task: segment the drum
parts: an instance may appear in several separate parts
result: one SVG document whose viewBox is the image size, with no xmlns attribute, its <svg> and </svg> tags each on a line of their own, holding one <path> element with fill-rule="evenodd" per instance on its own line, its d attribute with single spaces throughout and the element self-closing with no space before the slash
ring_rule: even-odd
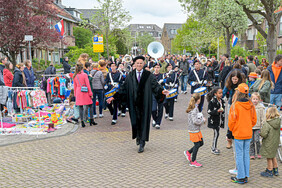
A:
<svg viewBox="0 0 282 188">
<path fill-rule="evenodd" d="M 116 94 L 117 90 L 117 88 L 113 87 L 115 88 L 113 88 L 109 91 L 105 93 L 105 95 L 106 99 L 110 98 L 114 95 Z"/>
<path fill-rule="evenodd" d="M 207 87 L 201 87 L 199 88 L 194 90 L 194 93 L 198 93 L 202 96 L 206 95 L 208 91 L 207 92 Z"/>
<path fill-rule="evenodd" d="M 177 89 L 173 89 L 169 90 L 169 95 L 165 98 L 169 99 L 173 98 L 177 96 L 178 96 L 178 94 Z"/>
</svg>

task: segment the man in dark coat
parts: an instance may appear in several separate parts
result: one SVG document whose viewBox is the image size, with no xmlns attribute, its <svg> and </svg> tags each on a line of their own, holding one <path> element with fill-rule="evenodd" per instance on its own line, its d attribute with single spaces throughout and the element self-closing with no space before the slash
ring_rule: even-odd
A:
<svg viewBox="0 0 282 188">
<path fill-rule="evenodd" d="M 67 57 L 65 57 L 63 61 L 64 74 L 67 74 L 71 72 L 71 65 L 69 65 L 69 58 Z"/>
<path fill-rule="evenodd" d="M 124 103 L 127 103 L 129 109 L 129 113 L 132 127 L 132 138 L 136 140 L 137 145 L 141 145 L 139 147 L 138 153 L 142 153 L 144 151 L 145 141 L 149 141 L 149 136 L 150 124 L 152 109 L 152 95 L 154 95 L 157 101 L 160 102 L 164 101 L 165 95 L 169 95 L 169 92 L 161 87 L 158 83 L 154 75 L 148 71 L 144 69 L 145 62 L 145 58 L 142 56 L 138 56 L 132 61 L 136 64 L 136 69 L 130 72 L 126 78 L 124 83 L 119 90 L 113 97 L 108 99 L 107 102 L 109 103 L 113 100 L 119 100 Z"/>
</svg>

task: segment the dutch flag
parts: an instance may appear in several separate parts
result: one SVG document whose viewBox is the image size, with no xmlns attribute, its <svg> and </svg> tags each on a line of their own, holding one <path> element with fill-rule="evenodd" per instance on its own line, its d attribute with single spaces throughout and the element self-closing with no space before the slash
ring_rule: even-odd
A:
<svg viewBox="0 0 282 188">
<path fill-rule="evenodd" d="M 233 33 L 232 38 L 232 47 L 233 47 L 237 44 L 238 40 L 238 36 L 237 38 Z"/>
<path fill-rule="evenodd" d="M 64 34 L 64 23 L 63 19 L 55 25 L 55 28 L 57 31 L 61 36 L 62 38 Z"/>
</svg>

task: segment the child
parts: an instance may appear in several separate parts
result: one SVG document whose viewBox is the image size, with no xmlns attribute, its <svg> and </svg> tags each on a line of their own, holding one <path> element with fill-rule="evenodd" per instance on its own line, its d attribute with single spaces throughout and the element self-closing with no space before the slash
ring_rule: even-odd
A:
<svg viewBox="0 0 282 188">
<path fill-rule="evenodd" d="M 251 100 L 255 107 L 257 116 L 257 122 L 255 126 L 253 128 L 253 135 L 250 146 L 250 159 L 255 159 L 255 154 L 257 154 L 257 158 L 260 159 L 261 159 L 261 155 L 259 154 L 260 148 L 260 130 L 265 120 L 265 113 L 264 115 L 265 110 L 263 105 L 261 104 L 260 103 L 261 99 L 259 93 L 256 92 L 251 95 Z"/>
<path fill-rule="evenodd" d="M 79 113 L 78 107 L 77 109 L 75 106 L 75 102 L 70 102 L 70 107 L 66 113 L 65 112 L 64 118 L 65 118 L 67 122 L 74 123 L 78 123 Z"/>
<path fill-rule="evenodd" d="M 202 134 L 200 130 L 200 126 L 205 122 L 205 118 L 204 118 L 202 113 L 199 112 L 198 105 L 200 104 L 201 100 L 201 95 L 197 93 L 194 93 L 191 98 L 189 104 L 188 109 L 187 107 L 186 113 L 188 113 L 188 131 L 190 136 L 190 140 L 194 143 L 194 145 L 190 150 L 186 151 L 184 151 L 184 154 L 189 162 L 190 162 L 190 166 L 198 167 L 202 167 L 202 164 L 198 163 L 196 160 L 198 150 L 203 144 Z M 192 155 L 192 160 L 191 157 L 191 153 Z"/>
<path fill-rule="evenodd" d="M 249 75 L 249 81 L 248 86 L 251 87 L 255 82 L 257 78 L 257 74 L 255 72 L 251 72 Z"/>
<path fill-rule="evenodd" d="M 260 135 L 261 136 L 263 137 L 262 144 L 261 153 L 263 157 L 267 158 L 267 167 L 266 171 L 262 172 L 260 176 L 269 177 L 273 177 L 273 175 L 277 176 L 279 175 L 278 170 L 278 166 L 276 158 L 277 150 L 279 146 L 280 138 L 280 128 L 281 120 L 279 116 L 279 113 L 276 107 L 272 107 L 267 110 L 266 115 L 266 121 L 263 125 Z"/>
<path fill-rule="evenodd" d="M 249 149 L 252 136 L 252 127 L 257 123 L 257 118 L 254 106 L 250 100 L 248 95 L 249 91 L 248 84 L 242 83 L 236 88 L 236 92 L 233 99 L 233 102 L 230 108 L 228 126 L 234 137 L 234 141 L 236 154 L 236 164 L 238 171 L 236 177 L 231 177 L 232 182 L 237 183 L 243 184 L 248 182 L 250 164 L 250 160 Z"/>
<path fill-rule="evenodd" d="M 224 128 L 224 122 L 225 118 L 224 111 L 225 107 L 224 102 L 222 99 L 222 94 L 223 96 L 222 90 L 220 87 L 216 87 L 207 95 L 207 99 L 209 103 L 208 106 L 208 127 L 213 129 L 214 130 L 214 134 L 213 143 L 211 148 L 211 152 L 216 155 L 220 154 L 220 150 L 217 149 L 217 143 L 219 135 L 219 131 L 220 127 L 223 128 Z"/>
</svg>

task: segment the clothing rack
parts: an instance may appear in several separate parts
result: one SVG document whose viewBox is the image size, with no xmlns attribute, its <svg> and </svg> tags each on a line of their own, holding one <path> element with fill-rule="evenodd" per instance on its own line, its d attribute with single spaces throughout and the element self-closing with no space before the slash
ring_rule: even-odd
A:
<svg viewBox="0 0 282 188">
<path fill-rule="evenodd" d="M 43 74 L 40 76 L 44 76 L 42 77 L 47 76 L 54 77 L 67 76 L 64 74 Z"/>
<path fill-rule="evenodd" d="M 39 87 L 7 87 L 9 91 L 10 90 L 14 90 L 12 89 L 19 90 L 27 90 L 32 89 L 37 90 L 41 90 L 41 88 Z M 41 123 L 40 109 L 38 105 L 39 120 L 40 128 L 40 129 L 42 128 Z M 1 125 L 2 125 L 1 128 L 4 129 L 3 125 L 2 114 L 3 113 L 0 113 Z M 38 137 L 38 132 L 37 134 L 37 139 Z"/>
</svg>

